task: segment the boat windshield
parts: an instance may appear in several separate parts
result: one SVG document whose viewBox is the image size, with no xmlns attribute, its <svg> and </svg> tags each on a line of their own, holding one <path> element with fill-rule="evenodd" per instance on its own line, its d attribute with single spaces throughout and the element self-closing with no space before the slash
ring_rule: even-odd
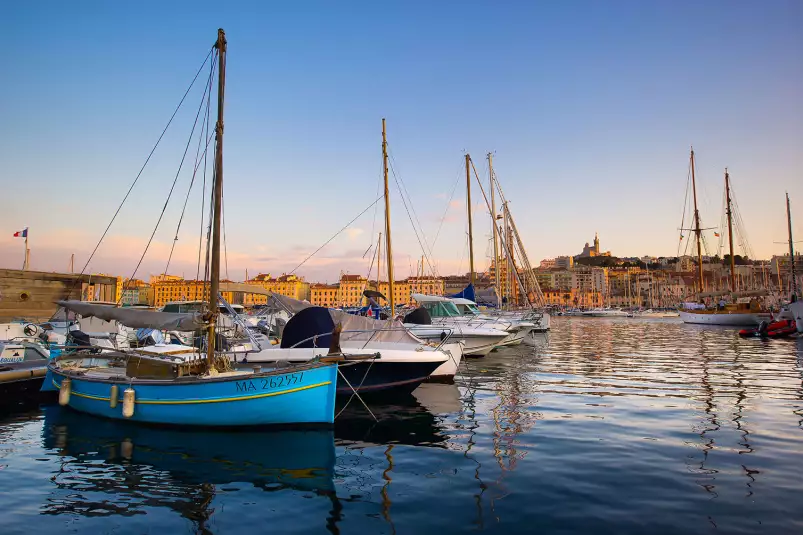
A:
<svg viewBox="0 0 803 535">
<path fill-rule="evenodd" d="M 456 307 L 461 315 L 479 315 L 481 314 L 478 308 L 473 304 L 456 304 Z"/>
<path fill-rule="evenodd" d="M 431 317 L 453 317 L 460 316 L 461 314 L 453 302 L 445 301 L 438 301 L 436 302 L 426 302 L 422 303 L 423 307 L 429 311 Z"/>
</svg>

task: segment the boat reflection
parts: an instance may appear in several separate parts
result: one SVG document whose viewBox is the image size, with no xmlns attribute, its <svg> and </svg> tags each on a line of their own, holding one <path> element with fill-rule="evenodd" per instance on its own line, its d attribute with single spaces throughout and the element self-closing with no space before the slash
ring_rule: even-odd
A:
<svg viewBox="0 0 803 535">
<path fill-rule="evenodd" d="M 339 413 L 335 421 L 335 435 L 337 444 L 351 448 L 378 445 L 397 444 L 446 448 L 449 436 L 445 433 L 440 414 L 455 412 L 460 409 L 460 394 L 458 388 L 452 384 L 431 383 L 419 386 L 413 393 L 387 399 L 382 403 L 369 403 L 370 412 L 355 398 L 345 407 L 336 408 Z"/>
<path fill-rule="evenodd" d="M 56 450 L 59 456 L 59 467 L 52 477 L 56 489 L 43 507 L 42 514 L 66 514 L 94 516 L 142 514 L 145 507 L 165 507 L 196 523 L 200 531 L 215 509 L 210 506 L 220 485 L 243 483 L 271 492 L 289 489 L 306 491 L 336 502 L 333 478 L 335 458 L 333 430 L 207 431 L 148 427 L 95 418 L 55 406 L 44 407 L 43 440 L 46 448 Z"/>
</svg>

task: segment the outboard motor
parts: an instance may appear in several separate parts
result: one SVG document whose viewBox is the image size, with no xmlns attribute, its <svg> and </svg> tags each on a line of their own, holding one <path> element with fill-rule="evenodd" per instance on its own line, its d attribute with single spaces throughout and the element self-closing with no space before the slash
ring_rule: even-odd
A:
<svg viewBox="0 0 803 535">
<path fill-rule="evenodd" d="M 757 332 L 763 337 L 767 336 L 768 330 L 768 323 L 766 320 L 762 320 L 759 324 L 758 329 L 757 327 Z"/>
</svg>

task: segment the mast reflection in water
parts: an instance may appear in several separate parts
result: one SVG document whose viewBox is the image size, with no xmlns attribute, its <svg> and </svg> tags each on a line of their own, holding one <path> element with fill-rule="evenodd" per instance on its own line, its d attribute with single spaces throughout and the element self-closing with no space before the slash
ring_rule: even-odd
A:
<svg viewBox="0 0 803 535">
<path fill-rule="evenodd" d="M 0 487 L 3 493 L 3 534 L 39 532 L 113 533 L 176 532 L 252 534 L 255 530 L 288 533 L 463 533 L 470 530 L 491 533 L 625 533 L 803 533 L 803 487 L 798 483 L 803 449 L 803 340 L 741 340 L 733 329 L 686 325 L 674 320 L 567 318 L 555 318 L 552 331 L 537 348 L 510 348 L 467 363 L 453 385 L 427 384 L 409 396 L 370 403 L 378 422 L 354 399 L 329 430 L 180 431 L 99 420 L 52 406 L 9 416 L 0 421 Z"/>
</svg>

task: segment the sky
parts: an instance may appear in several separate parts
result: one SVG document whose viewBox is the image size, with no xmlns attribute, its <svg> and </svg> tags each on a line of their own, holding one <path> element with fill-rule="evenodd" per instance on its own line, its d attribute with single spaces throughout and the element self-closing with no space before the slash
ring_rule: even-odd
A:
<svg viewBox="0 0 803 535">
<path fill-rule="evenodd" d="M 385 117 L 392 170 L 390 181 L 393 250 L 397 278 L 414 273 L 425 241 L 440 275 L 468 272 L 464 155 L 468 151 L 487 188 L 488 152 L 531 260 L 576 254 L 599 233 L 602 248 L 618 256 L 676 255 L 692 144 L 695 149 L 701 218 L 706 228 L 720 225 L 724 167 L 728 168 L 750 246 L 758 258 L 786 252 L 785 190 L 792 199 L 794 230 L 803 240 L 803 58 L 803 3 L 796 1 L 568 1 L 562 2 L 225 2 L 18 2 L 3 6 L 6 49 L 0 104 L 4 127 L 0 135 L 0 267 L 21 268 L 24 247 L 12 233 L 28 226 L 32 270 L 67 271 L 72 253 L 80 272 L 222 27 L 228 38 L 224 148 L 225 274 L 238 281 L 247 274 L 290 272 L 343 227 L 347 228 L 294 272 L 313 280 L 334 282 L 342 272 L 368 274 L 384 214 L 379 198 L 382 178 L 381 119 Z M 197 275 L 203 173 L 188 193 L 197 145 L 193 144 L 142 265 L 135 270 L 172 187 L 209 72 L 204 70 L 85 271 L 144 277 L 166 271 L 189 278 Z M 474 183 L 475 262 L 482 270 L 490 261 L 490 216 Z M 405 207 L 397 183 L 410 195 Z M 179 228 L 170 265 L 166 261 Z M 185 196 L 188 208 L 178 228 Z"/>
</svg>

